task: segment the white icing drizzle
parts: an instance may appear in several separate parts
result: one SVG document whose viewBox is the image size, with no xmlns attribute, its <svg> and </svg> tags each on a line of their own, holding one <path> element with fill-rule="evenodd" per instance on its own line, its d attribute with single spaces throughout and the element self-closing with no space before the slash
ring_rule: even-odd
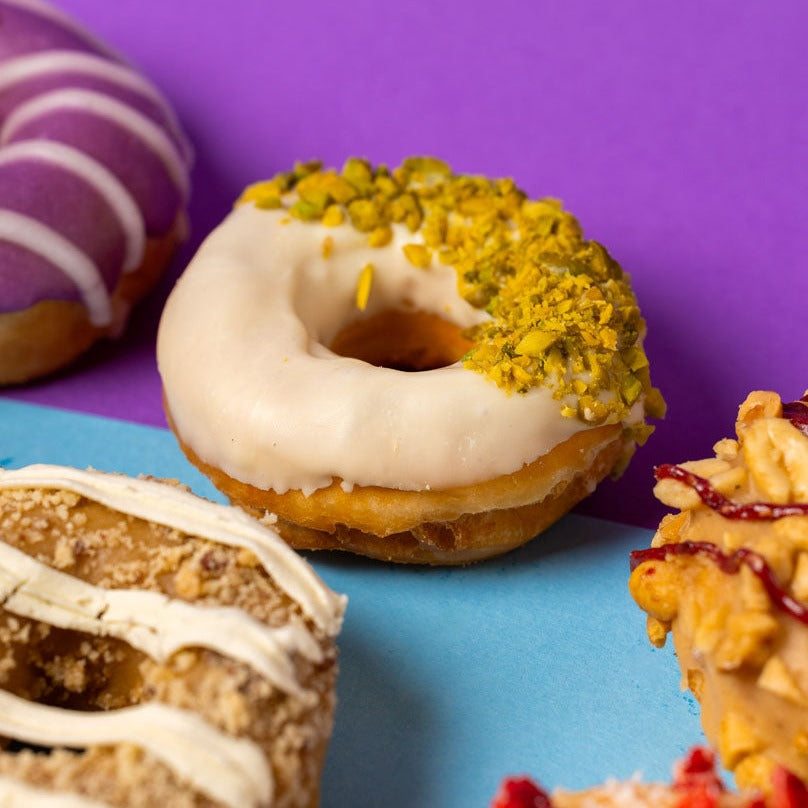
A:
<svg viewBox="0 0 808 808">
<path fill-rule="evenodd" d="M 0 158 L 3 162 L 21 157 L 27 148 L 40 150 L 36 156 L 70 170 L 102 194 L 122 224 L 126 237 L 124 258 L 120 271 L 124 273 L 139 269 L 145 252 L 146 238 L 144 220 L 137 205 L 133 216 L 134 200 L 130 192 L 98 161 L 75 150 L 69 158 L 66 144 L 55 144 L 46 155 L 42 143 L 36 146 L 6 145 L 19 127 L 38 117 L 60 109 L 75 109 L 111 122 L 142 142 L 164 165 L 171 182 L 177 188 L 184 204 L 189 194 L 188 168 L 194 154 L 172 108 L 159 91 L 124 59 L 73 19 L 45 0 L 0 0 L 0 6 L 15 7 L 38 16 L 80 37 L 93 51 L 46 49 L 13 57 L 0 64 L 0 93 L 30 79 L 68 74 L 93 77 L 139 95 L 156 106 L 166 128 L 109 93 L 73 87 L 67 75 L 61 89 L 44 91 L 17 105 L 0 124 Z M 37 228 L 33 219 L 29 222 L 18 221 L 22 228 L 15 234 L 3 237 L 40 255 L 69 277 L 76 284 L 89 311 L 90 321 L 114 337 L 122 329 L 128 309 L 126 301 L 118 302 L 114 312 L 100 274 L 91 259 L 54 232 Z M 184 211 L 179 210 L 176 224 L 180 230 L 187 226 Z M 4 235 L 12 223 L 8 218 L 2 226 Z"/>
<path fill-rule="evenodd" d="M 0 734 L 34 744 L 79 747 L 120 743 L 130 743 L 144 749 L 167 765 L 194 788 L 232 808 L 254 807 L 271 804 L 273 789 L 272 774 L 260 748 L 251 741 L 230 737 L 209 724 L 197 714 L 155 702 L 106 712 L 81 712 L 33 703 L 0 690 Z"/>
<path fill-rule="evenodd" d="M 124 103 L 102 93 L 87 89 L 67 88 L 44 93 L 20 104 L 8 116 L 0 132 L 0 143 L 6 143 L 19 128 L 37 118 L 59 110 L 73 109 L 109 120 L 141 140 L 163 163 L 173 183 L 185 200 L 189 194 L 189 183 L 184 160 L 171 139 L 160 126 L 143 114 Z"/>
<path fill-rule="evenodd" d="M 112 315 L 109 295 L 97 266 L 86 254 L 56 231 L 30 217 L 8 210 L 0 210 L 0 239 L 15 243 L 44 258 L 70 278 L 76 285 L 87 308 L 90 321 L 93 325 L 101 327 L 111 323 Z"/>
<path fill-rule="evenodd" d="M 186 603 L 153 591 L 104 589 L 53 569 L 14 547 L 0 543 L 0 598 L 4 607 L 15 614 L 63 628 L 121 639 L 160 662 L 164 662 L 179 649 L 198 646 L 211 649 L 246 663 L 283 691 L 302 698 L 307 695 L 297 681 L 291 655 L 298 652 L 315 663 L 323 660 L 320 647 L 300 619 L 276 628 L 267 626 L 239 609 Z"/>
<path fill-rule="evenodd" d="M 155 86 L 139 73 L 126 65 L 95 54 L 76 51 L 54 50 L 23 55 L 0 64 L 0 91 L 6 90 L 20 83 L 52 74 L 68 73 L 93 77 L 136 93 L 150 101 L 158 107 L 172 128 L 172 132 L 179 142 L 186 160 L 190 161 L 193 150 L 180 126 L 173 109 Z"/>
<path fill-rule="evenodd" d="M 78 794 L 61 793 L 31 786 L 24 782 L 16 780 L 8 776 L 0 775 L 0 808 L 110 808 L 109 804 L 100 802 Z"/>
<path fill-rule="evenodd" d="M 67 467 L 43 465 L 33 465 L 17 470 L 0 470 L 0 489 L 42 488 L 72 491 L 117 511 L 174 528 L 184 533 L 203 537 L 211 541 L 252 551 L 279 588 L 299 604 L 304 613 L 320 628 L 333 637 L 340 631 L 346 600 L 325 585 L 306 561 L 285 544 L 275 532 L 262 525 L 237 508 L 218 504 L 204 500 L 180 488 L 153 481 L 89 470 L 84 471 Z"/>
<path fill-rule="evenodd" d="M 12 6 L 48 19 L 81 38 L 90 46 L 112 58 L 119 58 L 117 54 L 105 43 L 62 11 L 45 0 L 1 0 L 7 6 Z"/>
<path fill-rule="evenodd" d="M 124 230 L 126 241 L 126 250 L 123 271 L 128 272 L 137 268 L 143 260 L 146 242 L 146 234 L 143 220 L 136 202 L 124 185 L 104 166 L 85 153 L 65 144 L 48 140 L 26 140 L 8 145 L 0 150 L 0 165 L 33 159 L 50 163 L 79 177 L 98 192 L 110 207 Z"/>
<path fill-rule="evenodd" d="M 368 262 L 375 267 L 366 316 L 406 305 L 437 314 L 464 327 L 487 317 L 459 297 L 455 269 L 435 263 L 428 271 L 411 266 L 401 248 L 413 236 L 399 225 L 385 248 L 369 248 L 366 236 L 347 225 L 335 228 L 293 219 L 283 210 L 265 211 L 248 204 L 237 207 L 206 240 L 174 288 L 163 312 L 158 335 L 158 361 L 168 405 L 179 435 L 202 459 L 241 481 L 280 492 L 296 488 L 308 494 L 340 477 L 348 490 L 353 484 L 409 490 L 442 489 L 490 480 L 522 468 L 586 426 L 579 419 L 563 417 L 550 389 L 538 386 L 525 395 L 504 393 L 489 379 L 458 364 L 418 373 L 406 373 L 335 355 L 327 347 L 341 328 L 359 316 L 354 297 L 360 270 Z M 329 258 L 322 257 L 322 243 L 327 237 L 334 243 Z"/>
</svg>

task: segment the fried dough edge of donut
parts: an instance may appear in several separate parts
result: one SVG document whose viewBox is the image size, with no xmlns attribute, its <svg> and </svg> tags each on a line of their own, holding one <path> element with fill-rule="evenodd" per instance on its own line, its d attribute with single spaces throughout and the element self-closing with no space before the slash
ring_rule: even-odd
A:
<svg viewBox="0 0 808 808">
<path fill-rule="evenodd" d="M 179 436 L 177 441 L 186 456 L 229 500 L 259 518 L 271 513 L 279 517 L 274 527 L 295 550 L 345 550 L 375 559 L 399 563 L 461 565 L 500 555 L 524 544 L 554 523 L 585 497 L 618 465 L 626 450 L 622 425 L 614 424 L 581 431 L 520 470 L 482 483 L 444 490 L 404 491 L 371 486 L 355 486 L 349 494 L 342 489 L 338 480 L 306 497 L 297 489 L 280 495 L 239 481 L 201 459 Z M 171 425 L 171 416 L 166 405 L 166 414 Z"/>
<path fill-rule="evenodd" d="M 46 300 L 40 301 L 23 310 L 0 314 L 0 387 L 21 384 L 57 371 L 73 362 L 101 338 L 116 336 L 115 331 L 123 326 L 128 318 L 128 310 L 142 299 L 163 277 L 183 239 L 184 226 L 184 214 L 180 214 L 172 228 L 164 237 L 147 239 L 143 262 L 133 271 L 122 274 L 111 296 L 111 305 L 115 314 L 113 324 L 105 327 L 94 326 L 90 321 L 84 304 L 78 301 Z"/>
</svg>

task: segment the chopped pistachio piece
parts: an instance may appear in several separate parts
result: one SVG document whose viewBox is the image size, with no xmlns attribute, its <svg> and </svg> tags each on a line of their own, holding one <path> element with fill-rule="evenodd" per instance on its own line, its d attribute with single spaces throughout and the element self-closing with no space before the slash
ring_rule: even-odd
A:
<svg viewBox="0 0 808 808">
<path fill-rule="evenodd" d="M 325 169 L 318 160 L 296 164 L 293 170 L 248 187 L 237 202 L 263 208 L 282 207 L 300 221 L 319 221 L 328 227 L 349 226 L 366 235 L 369 246 L 381 247 L 391 243 L 394 225 L 402 226 L 414 236 L 402 247 L 406 259 L 417 268 L 429 268 L 433 261 L 455 267 L 459 294 L 471 305 L 485 310 L 491 318 L 465 332 L 475 346 L 463 357 L 463 367 L 485 375 L 508 393 L 525 393 L 535 386 L 550 387 L 564 416 L 578 417 L 591 425 L 624 418 L 642 396 L 647 414 L 661 418 L 666 407 L 659 391 L 651 386 L 647 358 L 640 342 L 645 328 L 628 277 L 600 243 L 584 239 L 579 223 L 555 198 L 531 200 L 512 180 L 453 173 L 445 162 L 433 157 L 411 157 L 392 170 L 356 157 L 347 160 L 341 170 Z M 372 272 L 364 268 L 356 303 L 367 302 Z M 632 437 L 641 443 L 652 429 L 641 422 L 634 427 Z"/>
<path fill-rule="evenodd" d="M 431 263 L 431 255 L 429 249 L 423 245 L 417 244 L 407 244 L 402 248 L 406 258 L 414 266 L 424 269 L 428 268 Z"/>
<path fill-rule="evenodd" d="M 342 224 L 345 219 L 345 214 L 342 208 L 336 204 L 331 204 L 325 211 L 321 220 L 324 225 L 330 227 L 336 227 Z"/>
<path fill-rule="evenodd" d="M 368 244 L 372 247 L 383 247 L 390 243 L 392 239 L 392 229 L 389 225 L 385 224 L 373 229 L 368 236 Z"/>
<path fill-rule="evenodd" d="M 362 269 L 359 276 L 356 292 L 356 306 L 361 310 L 365 310 L 369 297 L 373 278 L 374 268 L 373 264 L 367 262 Z"/>
<path fill-rule="evenodd" d="M 536 330 L 526 334 L 515 347 L 515 352 L 521 355 L 525 355 L 536 358 L 543 356 L 546 352 L 556 341 L 561 334 L 558 333 Z M 582 393 L 586 390 L 586 385 L 582 383 L 583 387 Z"/>
</svg>

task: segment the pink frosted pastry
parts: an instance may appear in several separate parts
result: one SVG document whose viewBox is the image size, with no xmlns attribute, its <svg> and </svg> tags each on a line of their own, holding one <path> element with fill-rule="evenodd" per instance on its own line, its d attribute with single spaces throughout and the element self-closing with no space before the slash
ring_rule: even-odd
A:
<svg viewBox="0 0 808 808">
<path fill-rule="evenodd" d="M 61 12 L 41 0 L 0 0 L 0 384 L 16 383 L 47 373 L 68 363 L 100 337 L 120 334 L 130 308 L 159 278 L 182 235 L 191 151 L 169 105 L 149 82 Z"/>
<path fill-rule="evenodd" d="M 661 783 L 646 783 L 636 779 L 621 782 L 616 780 L 579 792 L 559 790 L 549 794 L 528 777 L 513 777 L 504 779 L 489 808 L 806 808 L 808 804 L 808 790 L 804 782 L 782 767 L 772 773 L 770 788 L 765 792 L 732 793 L 726 790 L 715 771 L 715 758 L 710 750 L 696 747 L 675 767 L 673 781 L 670 785 Z"/>
</svg>

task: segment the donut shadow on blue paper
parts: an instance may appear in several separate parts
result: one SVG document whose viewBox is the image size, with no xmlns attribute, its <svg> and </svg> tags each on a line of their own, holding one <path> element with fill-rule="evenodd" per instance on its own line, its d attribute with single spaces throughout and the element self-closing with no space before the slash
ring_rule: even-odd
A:
<svg viewBox="0 0 808 808">
<path fill-rule="evenodd" d="M 505 556 L 465 568 L 400 567 L 331 553 L 309 556 L 328 584 L 348 594 L 349 602 L 341 646 L 340 703 L 323 790 L 324 808 L 329 808 L 329 793 L 350 794 L 352 806 L 384 804 L 397 808 L 452 804 L 456 794 L 475 794 L 475 805 L 486 805 L 502 775 L 528 770 L 547 783 L 583 788 L 611 775 L 627 777 L 639 769 L 648 777 L 667 779 L 671 762 L 701 737 L 696 716 L 679 688 L 679 672 L 670 650 L 654 651 L 645 637 L 643 615 L 628 595 L 628 551 L 649 544 L 650 532 L 572 515 L 531 543 Z"/>
<path fill-rule="evenodd" d="M 627 593 L 629 551 L 649 544 L 651 531 L 573 514 L 525 546 L 507 555 L 465 568 L 400 567 L 334 553 L 309 553 L 308 558 L 330 586 L 350 596 L 340 647 L 339 707 L 322 789 L 322 807 L 450 808 L 487 805 L 502 775 L 527 770 L 546 784 L 575 788 L 641 770 L 648 778 L 667 779 L 671 762 L 702 737 L 692 704 L 679 690 L 679 671 L 670 649 L 653 651 L 645 636 L 643 615 Z M 42 461 L 177 478 L 201 495 L 222 501 L 212 485 L 186 462 L 169 431 L 0 400 L 0 457 L 11 467 Z"/>
</svg>

